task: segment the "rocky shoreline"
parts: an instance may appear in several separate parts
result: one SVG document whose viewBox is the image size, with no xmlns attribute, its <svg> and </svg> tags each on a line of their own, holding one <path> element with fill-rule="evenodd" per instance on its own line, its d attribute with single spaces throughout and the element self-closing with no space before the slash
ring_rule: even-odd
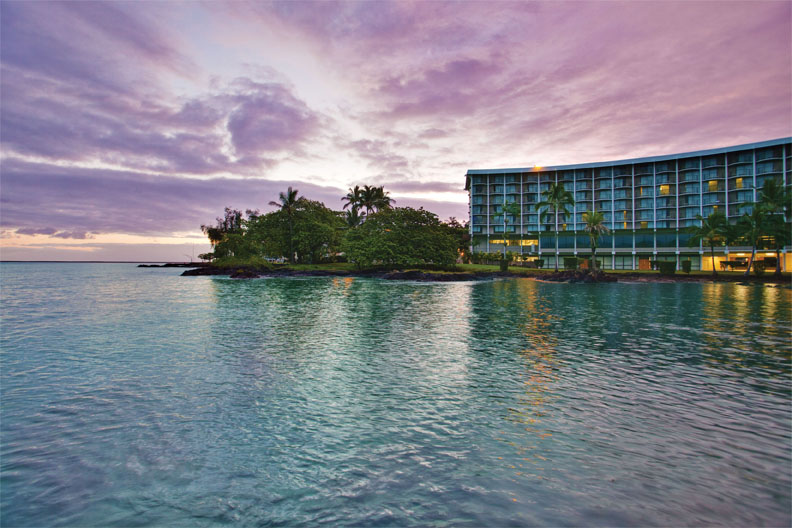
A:
<svg viewBox="0 0 792 528">
<path fill-rule="evenodd" d="M 226 276 L 237 279 L 245 279 L 265 277 L 344 277 L 377 278 L 388 280 L 406 280 L 426 282 L 476 281 L 497 278 L 513 277 L 517 275 L 507 272 L 438 272 L 414 270 L 405 271 L 393 270 L 388 271 L 378 270 L 349 271 L 335 270 L 312 270 L 308 271 L 284 269 L 270 269 L 260 270 L 247 268 L 231 269 L 222 269 L 211 267 L 201 267 L 184 271 L 181 276 Z"/>
<path fill-rule="evenodd" d="M 235 279 L 247 279 L 265 277 L 344 277 L 377 278 L 387 280 L 404 280 L 424 282 L 478 281 L 502 278 L 525 278 L 549 282 L 581 283 L 585 284 L 623 282 L 621 283 L 640 282 L 674 283 L 685 282 L 700 282 L 704 283 L 719 282 L 775 284 L 791 288 L 789 277 L 779 278 L 770 273 L 760 277 L 752 275 L 748 277 L 719 274 L 716 278 L 709 275 L 692 275 L 680 274 L 668 275 L 626 272 L 617 274 L 600 271 L 592 273 L 588 270 L 565 270 L 553 273 L 542 272 L 538 273 L 483 271 L 442 272 L 415 270 L 404 271 L 396 270 L 310 270 L 237 268 L 223 269 L 208 265 L 182 264 L 165 264 L 163 265 L 142 265 L 138 267 L 189 267 L 180 275 L 185 276 L 228 276 Z"/>
</svg>

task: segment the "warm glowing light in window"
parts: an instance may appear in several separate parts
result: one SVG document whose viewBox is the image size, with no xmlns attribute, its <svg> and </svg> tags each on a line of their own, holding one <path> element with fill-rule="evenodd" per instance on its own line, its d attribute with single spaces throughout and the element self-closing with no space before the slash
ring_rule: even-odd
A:
<svg viewBox="0 0 792 528">
<path fill-rule="evenodd" d="M 735 185 L 736 189 L 740 189 L 743 188 L 743 178 L 737 178 L 735 181 Z"/>
<path fill-rule="evenodd" d="M 623 212 L 623 219 L 625 219 L 625 221 L 628 217 L 627 212 L 625 209 Z"/>
<path fill-rule="evenodd" d="M 647 229 L 648 227 L 648 222 L 646 221 L 642 221 L 640 224 L 642 229 Z"/>
<path fill-rule="evenodd" d="M 670 185 L 661 185 L 660 188 L 660 194 L 663 195 L 668 195 L 670 192 Z"/>
<path fill-rule="evenodd" d="M 628 227 L 628 222 L 625 221 L 623 224 L 623 229 L 627 229 Z"/>
<path fill-rule="evenodd" d="M 529 246 L 533 245 L 534 246 L 538 245 L 538 240 L 534 239 L 523 239 L 519 241 L 519 242 L 521 246 Z"/>
<path fill-rule="evenodd" d="M 710 192 L 714 192 L 718 190 L 718 183 L 716 180 L 712 180 L 708 182 L 708 188 Z"/>
<path fill-rule="evenodd" d="M 567 224 L 565 223 L 563 224 L 562 225 L 562 230 L 565 231 L 567 230 Z"/>
</svg>

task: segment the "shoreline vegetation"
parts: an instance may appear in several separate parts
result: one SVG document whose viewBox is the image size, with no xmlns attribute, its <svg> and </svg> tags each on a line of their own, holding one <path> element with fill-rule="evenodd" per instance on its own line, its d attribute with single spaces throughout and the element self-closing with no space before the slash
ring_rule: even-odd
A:
<svg viewBox="0 0 792 528">
<path fill-rule="evenodd" d="M 226 207 L 224 216 L 216 218 L 216 225 L 201 225 L 213 250 L 198 257 L 205 261 L 184 272 L 184 276 L 227 275 L 233 278 L 256 278 L 264 276 L 311 276 L 370 277 L 390 280 L 463 281 L 511 277 L 557 282 L 595 283 L 602 282 L 737 282 L 790 284 L 790 273 L 781 273 L 779 257 L 774 275 L 765 272 L 764 266 L 755 265 L 753 255 L 758 247 L 771 244 L 778 255 L 789 240 L 787 230 L 792 198 L 787 190 L 768 180 L 760 193 L 761 200 L 736 224 L 729 224 L 722 213 L 714 213 L 707 218 L 697 217 L 701 225 L 688 229 L 696 243 L 714 251 L 714 246 L 745 239 L 753 245 L 752 258 L 745 273 L 709 273 L 691 270 L 691 260 L 681 262 L 680 274 L 674 262 L 652 261 L 653 271 L 602 270 L 596 257 L 600 237 L 610 232 L 602 211 L 583 212 L 584 230 L 590 237 L 591 258 L 564 257 L 563 269 L 559 269 L 559 255 L 540 254 L 532 260 L 520 262 L 504 245 L 502 253 L 473 253 L 469 228 L 453 218 L 444 223 L 433 213 L 422 208 L 397 207 L 382 186 L 354 186 L 343 198 L 343 211 L 332 211 L 322 203 L 299 196 L 299 191 L 290 187 L 268 204 L 276 210 L 263 214 L 256 210 L 241 211 Z M 574 204 L 573 196 L 559 182 L 543 192 L 542 215 L 554 222 L 558 236 L 559 215 L 568 215 L 568 207 Z M 554 270 L 543 268 L 544 258 L 554 259 Z M 503 211 L 507 214 L 515 204 L 504 204 Z"/>
</svg>

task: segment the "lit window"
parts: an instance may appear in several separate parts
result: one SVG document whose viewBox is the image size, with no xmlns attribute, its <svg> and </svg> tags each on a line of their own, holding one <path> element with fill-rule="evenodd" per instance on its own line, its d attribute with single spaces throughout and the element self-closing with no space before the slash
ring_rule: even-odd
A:
<svg viewBox="0 0 792 528">
<path fill-rule="evenodd" d="M 628 227 L 628 222 L 625 221 L 623 224 L 623 229 L 627 229 Z"/>
<path fill-rule="evenodd" d="M 567 229 L 567 224 L 565 223 L 563 224 L 562 225 L 562 231 L 566 231 Z"/>
<path fill-rule="evenodd" d="M 718 189 L 718 183 L 716 180 L 712 180 L 708 182 L 708 186 L 709 192 L 716 192 Z"/>
<path fill-rule="evenodd" d="M 627 212 L 625 209 L 623 212 L 623 219 L 625 219 L 625 221 L 628 217 Z"/>
<path fill-rule="evenodd" d="M 660 194 L 663 195 L 668 195 L 670 192 L 670 185 L 661 185 L 660 188 Z"/>
<path fill-rule="evenodd" d="M 648 227 L 648 223 L 647 221 L 643 221 L 639 224 L 641 225 L 641 229 L 647 229 Z"/>
<path fill-rule="evenodd" d="M 735 187 L 736 189 L 740 189 L 743 188 L 743 178 L 737 178 L 735 181 Z"/>
</svg>

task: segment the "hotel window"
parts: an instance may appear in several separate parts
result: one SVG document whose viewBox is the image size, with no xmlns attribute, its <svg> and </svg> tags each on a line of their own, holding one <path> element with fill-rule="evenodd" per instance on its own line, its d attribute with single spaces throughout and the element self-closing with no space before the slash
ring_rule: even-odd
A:
<svg viewBox="0 0 792 528">
<path fill-rule="evenodd" d="M 716 192 L 718 189 L 718 181 L 716 180 L 712 180 L 708 182 L 708 188 L 709 192 Z"/>
<path fill-rule="evenodd" d="M 625 221 L 628 217 L 628 214 L 626 210 L 624 210 L 623 213 L 623 218 Z"/>
<path fill-rule="evenodd" d="M 666 195 L 670 194 L 670 185 L 660 185 L 659 187 L 660 195 Z"/>
<path fill-rule="evenodd" d="M 648 223 L 647 221 L 643 221 L 641 222 L 640 223 L 641 229 L 647 229 L 648 227 Z"/>
<path fill-rule="evenodd" d="M 627 229 L 628 227 L 628 222 L 624 221 L 626 222 L 623 222 L 623 229 Z"/>
<path fill-rule="evenodd" d="M 740 189 L 743 188 L 743 178 L 737 178 L 735 181 L 735 187 L 736 189 Z"/>
</svg>

